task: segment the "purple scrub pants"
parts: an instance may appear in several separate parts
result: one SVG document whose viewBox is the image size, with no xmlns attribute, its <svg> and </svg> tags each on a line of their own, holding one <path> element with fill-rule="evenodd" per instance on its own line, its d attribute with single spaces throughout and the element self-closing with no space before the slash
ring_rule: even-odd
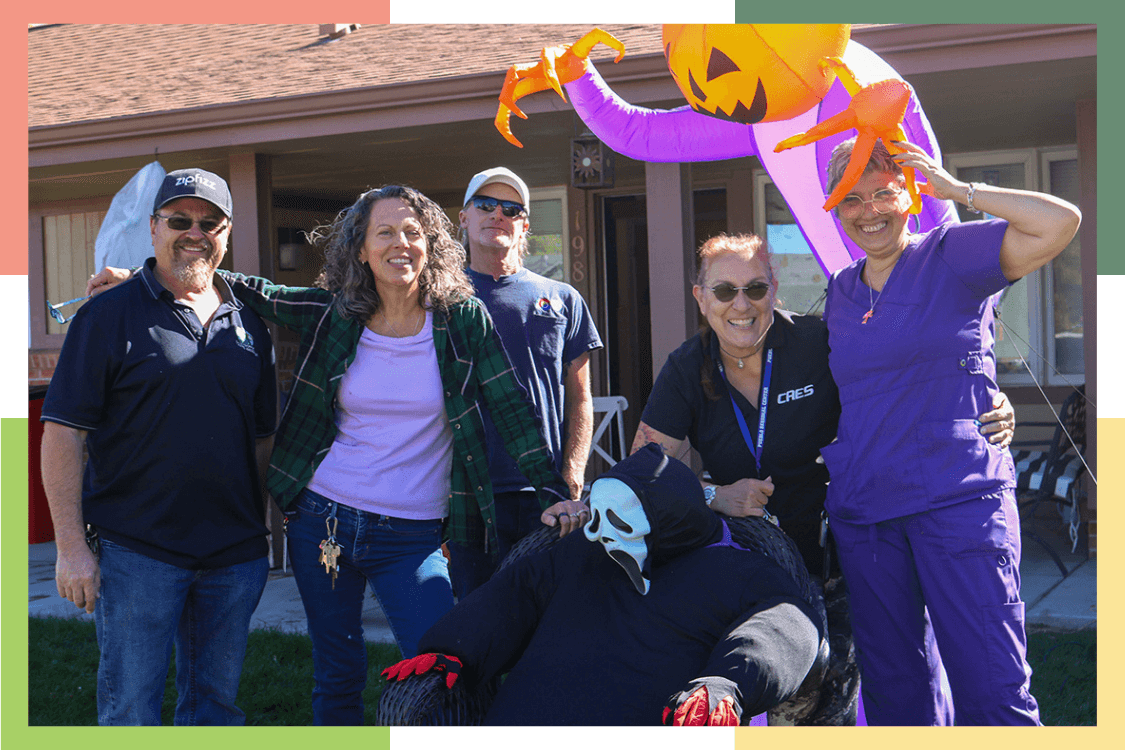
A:
<svg viewBox="0 0 1125 750">
<path fill-rule="evenodd" d="M 1039 725 L 1038 704 L 1029 691 L 1031 670 L 1026 660 L 1024 605 L 1019 596 L 1020 531 L 1017 507 L 1013 491 L 1005 491 L 958 504 L 871 525 L 853 525 L 833 517 L 831 523 L 849 595 L 865 712 L 870 725 L 949 725 L 1021 725 Z"/>
</svg>

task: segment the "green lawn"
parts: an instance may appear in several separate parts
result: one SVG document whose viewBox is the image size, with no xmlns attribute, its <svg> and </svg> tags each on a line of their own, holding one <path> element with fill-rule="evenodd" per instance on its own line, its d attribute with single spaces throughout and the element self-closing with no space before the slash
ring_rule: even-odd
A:
<svg viewBox="0 0 1125 750">
<path fill-rule="evenodd" d="M 96 725 L 96 672 L 98 656 L 93 624 L 71 620 L 29 618 L 29 725 Z M 248 725 L 311 725 L 310 697 L 313 684 L 310 641 L 306 636 L 259 631 L 251 632 L 237 704 L 246 712 Z M 1029 659 L 1033 668 L 1032 691 L 1039 701 L 1043 723 L 1050 725 L 1096 725 L 1096 630 L 1077 632 L 1032 632 L 1029 636 Z M 369 683 L 364 694 L 366 723 L 375 724 L 375 710 L 382 687 L 379 671 L 400 659 L 396 646 L 368 645 Z M 170 670 L 163 712 L 164 724 L 171 724 L 176 694 Z"/>
<path fill-rule="evenodd" d="M 96 678 L 98 651 L 93 623 L 72 620 L 31 617 L 29 621 L 29 725 L 96 725 Z M 311 643 L 307 636 L 254 630 L 250 634 L 237 703 L 246 714 L 248 725 L 312 725 L 311 695 L 313 684 Z M 376 707 L 382 688 L 381 670 L 402 658 L 394 645 L 368 644 L 369 680 L 364 694 L 366 723 L 375 724 Z M 173 724 L 176 694 L 173 665 L 169 671 L 162 713 L 163 724 Z"/>
</svg>

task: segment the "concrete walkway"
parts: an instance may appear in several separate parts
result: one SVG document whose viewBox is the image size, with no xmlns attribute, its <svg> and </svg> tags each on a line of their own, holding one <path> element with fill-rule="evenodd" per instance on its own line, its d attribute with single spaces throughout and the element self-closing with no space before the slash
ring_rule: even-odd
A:
<svg viewBox="0 0 1125 750">
<path fill-rule="evenodd" d="M 1095 628 L 1097 623 L 1097 564 L 1083 555 L 1070 552 L 1070 544 L 1057 529 L 1062 524 L 1049 515 L 1052 509 L 1047 508 L 1035 517 L 1025 519 L 1025 528 L 1039 534 L 1059 555 L 1068 572 L 1065 577 L 1043 547 L 1026 535 L 1023 540 L 1023 558 L 1021 563 L 1022 595 L 1027 607 L 1028 626 L 1068 629 Z M 262 600 L 253 616 L 252 629 L 271 628 L 284 632 L 306 633 L 306 618 L 295 581 L 290 573 L 274 570 L 270 575 Z M 55 547 L 53 542 L 29 545 L 29 613 L 33 616 L 92 618 L 58 596 L 54 582 Z M 394 643 L 386 617 L 369 590 L 363 613 L 365 636 L 369 642 Z"/>
</svg>

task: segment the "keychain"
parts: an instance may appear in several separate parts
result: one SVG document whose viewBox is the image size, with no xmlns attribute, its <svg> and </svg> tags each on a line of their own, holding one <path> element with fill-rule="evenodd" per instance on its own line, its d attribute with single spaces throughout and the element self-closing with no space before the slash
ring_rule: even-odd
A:
<svg viewBox="0 0 1125 750">
<path fill-rule="evenodd" d="M 338 558 L 342 550 L 336 539 L 335 533 L 338 526 L 338 519 L 334 517 L 326 520 L 327 539 L 322 541 L 319 546 L 321 552 L 319 563 L 324 565 L 327 573 L 331 575 L 333 591 L 338 569 Z"/>
</svg>

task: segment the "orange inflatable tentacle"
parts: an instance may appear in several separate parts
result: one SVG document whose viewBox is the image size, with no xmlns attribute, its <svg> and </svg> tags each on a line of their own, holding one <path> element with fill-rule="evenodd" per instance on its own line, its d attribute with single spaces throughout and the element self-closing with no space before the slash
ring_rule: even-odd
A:
<svg viewBox="0 0 1125 750">
<path fill-rule="evenodd" d="M 510 117 L 513 113 L 524 119 L 528 118 L 517 105 L 519 98 L 551 88 L 566 101 L 562 85 L 578 79 L 585 74 L 587 67 L 586 58 L 592 48 L 600 42 L 619 52 L 614 62 L 620 61 L 624 55 L 624 45 L 611 34 L 596 28 L 586 34 L 573 45 L 560 45 L 544 48 L 537 63 L 529 65 L 513 65 L 507 72 L 504 85 L 499 97 L 499 105 L 494 125 L 504 138 L 517 147 L 523 146 L 511 131 Z"/>
<path fill-rule="evenodd" d="M 921 213 L 921 195 L 927 183 L 917 184 L 915 168 L 904 166 L 902 168 L 906 183 L 906 188 L 911 198 L 911 206 L 907 213 L 916 214 Z M 880 136 L 891 155 L 905 152 L 907 150 L 895 145 L 895 141 L 903 142 L 908 141 L 904 129 L 899 125 L 891 133 L 884 133 Z M 932 197 L 932 186 L 929 193 Z"/>
<path fill-rule="evenodd" d="M 826 211 L 834 208 L 850 191 L 863 175 L 871 156 L 876 138 L 875 134 L 870 131 L 861 131 L 852 150 L 848 165 L 843 174 L 840 181 L 823 206 Z"/>
<path fill-rule="evenodd" d="M 511 130 L 510 119 L 511 109 L 504 104 L 500 103 L 494 122 L 495 127 L 508 142 L 522 149 L 523 145 L 514 135 Z"/>
<path fill-rule="evenodd" d="M 525 78 L 516 82 L 512 89 L 510 102 L 502 102 L 512 108 L 513 112 L 523 119 L 527 119 L 526 115 L 516 106 L 516 102 L 520 99 L 528 95 L 542 91 L 548 90 L 551 86 L 547 80 L 543 78 Z"/>
<path fill-rule="evenodd" d="M 778 143 L 774 150 L 778 153 L 784 150 L 812 143 L 825 137 L 850 129 L 857 127 L 855 112 L 849 108 L 817 124 L 804 133 L 798 134 L 785 139 Z"/>
<path fill-rule="evenodd" d="M 840 57 L 825 57 L 817 64 L 822 71 L 832 71 L 839 78 L 847 93 L 853 97 L 857 94 L 861 87 L 854 74 L 847 65 Z"/>
<path fill-rule="evenodd" d="M 612 35 L 599 28 L 594 28 L 573 44 L 570 48 L 576 56 L 584 60 L 592 49 L 599 42 L 615 50 L 618 54 L 613 62 L 618 63 L 625 55 L 624 44 Z"/>
</svg>

